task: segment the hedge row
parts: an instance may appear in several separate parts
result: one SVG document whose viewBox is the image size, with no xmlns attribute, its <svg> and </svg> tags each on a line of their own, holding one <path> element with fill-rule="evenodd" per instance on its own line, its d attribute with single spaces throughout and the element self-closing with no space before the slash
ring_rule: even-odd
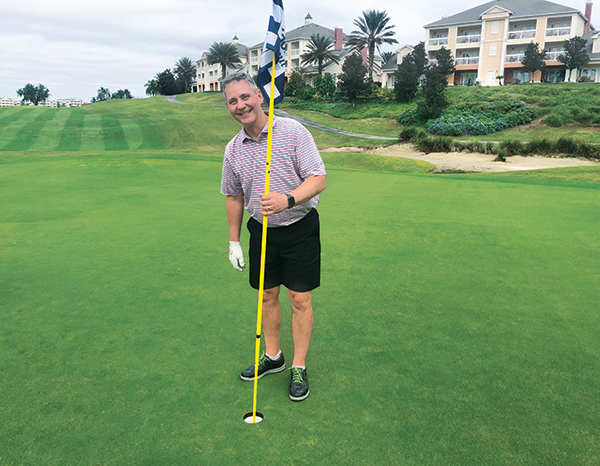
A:
<svg viewBox="0 0 600 466">
<path fill-rule="evenodd" d="M 400 141 L 414 142 L 417 150 L 428 153 L 433 152 L 473 152 L 497 155 L 501 158 L 515 155 L 528 156 L 538 155 L 549 156 L 560 155 L 568 157 L 576 157 L 600 160 L 600 146 L 571 138 L 562 137 L 555 141 L 544 138 L 538 138 L 526 143 L 516 140 L 510 140 L 499 143 L 485 142 L 458 142 L 447 136 L 429 136 L 424 130 L 411 127 L 403 129 L 399 136 Z"/>
</svg>

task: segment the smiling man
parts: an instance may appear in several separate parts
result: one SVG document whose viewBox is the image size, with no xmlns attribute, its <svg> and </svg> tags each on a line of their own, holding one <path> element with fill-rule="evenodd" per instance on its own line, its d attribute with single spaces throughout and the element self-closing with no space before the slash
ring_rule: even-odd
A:
<svg viewBox="0 0 600 466">
<path fill-rule="evenodd" d="M 266 350 L 259 360 L 258 377 L 283 371 L 285 366 L 279 338 L 281 315 L 279 297 L 281 284 L 287 288 L 292 311 L 292 335 L 294 343 L 294 352 L 289 397 L 294 401 L 301 401 L 309 395 L 309 388 L 306 370 L 306 358 L 313 326 L 312 290 L 320 286 L 320 226 L 316 207 L 319 201 L 319 194 L 325 187 L 325 167 L 311 135 L 300 123 L 290 119 L 274 117 L 271 158 L 270 193 L 264 195 L 266 158 L 268 135 L 268 117 L 261 107 L 263 96 L 250 76 L 241 71 L 225 77 L 222 84 L 227 106 L 233 118 L 242 125 L 242 129 L 227 145 L 224 158 L 221 193 L 226 195 L 226 207 L 230 236 L 229 258 L 235 269 L 242 271 L 245 266 L 240 240 L 244 208 L 251 214 L 247 226 L 249 231 L 250 285 L 259 290 L 262 231 L 263 217 L 268 217 L 267 248 L 266 252 L 262 324 Z M 254 379 L 254 364 L 241 373 L 241 380 L 250 381 Z"/>
</svg>

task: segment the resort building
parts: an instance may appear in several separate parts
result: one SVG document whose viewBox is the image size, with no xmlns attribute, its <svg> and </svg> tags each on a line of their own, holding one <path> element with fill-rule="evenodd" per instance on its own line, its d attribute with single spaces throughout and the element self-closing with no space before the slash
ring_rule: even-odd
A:
<svg viewBox="0 0 600 466">
<path fill-rule="evenodd" d="M 393 88 L 395 84 L 395 73 L 398 69 L 398 65 L 402 63 L 403 57 L 413 51 L 413 47 L 408 45 L 404 45 L 395 51 L 394 56 L 387 62 L 382 66 L 382 76 L 381 80 L 382 84 L 382 87 Z"/>
<path fill-rule="evenodd" d="M 452 52 L 455 60 L 456 72 L 448 78 L 450 84 L 459 85 L 474 82 L 487 86 L 500 84 L 500 75 L 506 85 L 530 81 L 530 75 L 523 70 L 521 62 L 527 45 L 535 41 L 547 54 L 545 71 L 534 73 L 534 82 L 559 82 L 565 80 L 565 67 L 557 58 L 564 51 L 565 41 L 577 36 L 586 37 L 592 59 L 586 70 L 586 79 L 600 81 L 600 53 L 597 34 L 591 25 L 592 0 L 586 0 L 585 15 L 576 9 L 548 1 L 530 0 L 495 0 L 442 19 L 426 25 L 426 49 L 430 61 L 434 62 L 437 51 L 444 47 Z M 584 69 L 574 74 L 570 80 L 575 81 L 580 73 L 583 77 Z"/>
<path fill-rule="evenodd" d="M 18 101 L 13 101 L 12 99 L 5 97 L 0 97 L 0 107 L 7 107 L 20 106 L 22 102 Z"/>
<path fill-rule="evenodd" d="M 332 62 L 324 65 L 323 74 L 330 73 L 337 79 L 345 59 L 352 52 L 352 48 L 346 46 L 347 36 L 343 32 L 342 26 L 331 29 L 314 23 L 312 17 L 309 12 L 305 18 L 304 25 L 286 32 L 286 77 L 290 76 L 293 71 L 303 67 L 307 82 L 311 84 L 318 71 L 316 65 L 303 65 L 301 61 L 301 55 L 308 51 L 308 45 L 312 35 L 319 34 L 332 39 L 332 49 L 340 60 L 338 64 Z M 220 90 L 220 79 L 223 77 L 220 64 L 209 65 L 206 59 L 207 53 L 206 51 L 197 62 L 197 76 L 196 81 L 192 86 L 192 92 L 215 91 Z M 264 42 L 248 47 L 240 43 L 236 35 L 232 42 L 237 48 L 242 64 L 232 68 L 227 67 L 226 74 L 241 70 L 245 71 L 253 76 L 257 75 L 260 65 L 260 59 Z M 376 55 L 375 60 L 375 71 L 373 77 L 375 81 L 382 82 L 382 59 Z M 366 49 L 361 54 L 366 64 Z"/>
</svg>

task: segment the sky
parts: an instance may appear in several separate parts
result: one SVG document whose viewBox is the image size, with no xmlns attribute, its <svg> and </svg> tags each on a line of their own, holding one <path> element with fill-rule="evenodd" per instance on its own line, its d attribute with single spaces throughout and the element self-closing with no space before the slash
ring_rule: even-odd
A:
<svg viewBox="0 0 600 466">
<path fill-rule="evenodd" d="M 185 56 L 195 61 L 215 42 L 231 41 L 236 34 L 244 45 L 251 46 L 264 41 L 271 9 L 271 0 L 227 0 L 223 1 L 185 0 L 158 1 L 152 0 L 3 0 L 0 4 L 0 97 L 18 98 L 16 91 L 28 83 L 43 84 L 50 89 L 51 99 L 80 98 L 88 103 L 101 86 L 113 92 L 127 87 L 135 97 L 145 97 L 144 84 L 158 73 L 174 66 L 176 61 Z M 286 29 L 290 30 L 303 25 L 306 14 L 310 13 L 315 23 L 332 29 L 339 25 L 346 34 L 357 28 L 352 23 L 365 9 L 385 10 L 390 18 L 400 45 L 414 45 L 425 39 L 424 25 L 438 20 L 444 15 L 452 15 L 487 2 L 483 0 L 422 0 L 418 1 L 346 0 L 342 3 L 331 0 L 284 0 Z M 585 0 L 563 0 L 556 2 L 585 12 Z M 595 1 L 591 24 L 600 29 L 600 1 Z M 385 46 L 382 51 L 395 50 L 399 46 Z"/>
</svg>

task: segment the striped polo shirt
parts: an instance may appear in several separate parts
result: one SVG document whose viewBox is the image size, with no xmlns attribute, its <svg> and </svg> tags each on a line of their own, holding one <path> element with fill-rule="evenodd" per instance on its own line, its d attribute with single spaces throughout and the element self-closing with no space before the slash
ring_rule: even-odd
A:
<svg viewBox="0 0 600 466">
<path fill-rule="evenodd" d="M 271 157 L 270 184 L 270 192 L 286 194 L 300 186 L 308 177 L 326 174 L 324 165 L 311 134 L 299 123 L 294 120 L 286 118 L 274 117 Z M 268 142 L 268 122 L 256 142 L 242 129 L 228 144 L 225 151 L 222 176 L 221 193 L 227 195 L 243 195 L 245 207 L 252 217 L 261 223 L 263 219 L 260 207 L 260 194 L 264 194 L 265 182 L 266 154 Z M 317 195 L 307 201 L 270 216 L 268 222 L 268 227 L 284 226 L 289 225 L 303 218 L 320 201 Z"/>
</svg>

